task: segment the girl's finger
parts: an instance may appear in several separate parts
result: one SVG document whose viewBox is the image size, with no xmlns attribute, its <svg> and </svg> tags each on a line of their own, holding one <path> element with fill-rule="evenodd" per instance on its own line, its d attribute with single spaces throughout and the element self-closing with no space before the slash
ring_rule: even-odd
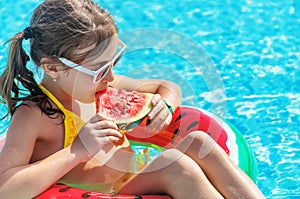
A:
<svg viewBox="0 0 300 199">
<path fill-rule="evenodd" d="M 151 120 L 164 109 L 165 105 L 163 102 L 163 101 L 160 100 L 153 108 L 148 115 L 149 119 Z"/>
<path fill-rule="evenodd" d="M 163 123 L 162 123 L 157 127 L 156 127 L 155 131 L 158 132 L 162 130 L 168 126 L 169 126 L 170 122 L 171 124 L 172 116 L 170 115 L 169 114 Z"/>
<path fill-rule="evenodd" d="M 161 109 L 160 113 L 159 111 L 157 115 L 156 114 L 152 120 L 151 118 L 151 123 L 147 126 L 148 130 L 153 130 L 155 129 L 163 123 L 164 123 L 166 119 L 168 116 L 168 110 L 166 109 Z"/>
<path fill-rule="evenodd" d="M 117 142 L 121 139 L 118 137 L 112 136 L 108 136 L 109 141 L 115 143 L 113 142 Z"/>
<path fill-rule="evenodd" d="M 115 122 L 116 121 L 112 118 L 110 118 L 101 113 L 98 113 L 94 115 L 90 120 L 91 123 L 93 123 L 104 120 L 107 120 Z"/>
<path fill-rule="evenodd" d="M 161 100 L 161 96 L 159 94 L 155 94 L 152 99 L 151 102 L 154 107 L 156 104 L 159 104 L 157 103 Z"/>
<path fill-rule="evenodd" d="M 102 129 L 100 130 L 96 130 L 94 134 L 97 137 L 102 137 L 111 136 L 120 137 L 118 138 L 123 137 L 122 133 L 116 130 L 112 129 Z"/>
<path fill-rule="evenodd" d="M 118 130 L 118 126 L 113 121 L 105 120 L 101 120 L 103 121 L 99 121 L 94 123 L 95 127 L 94 128 L 98 130 L 105 129 L 113 129 Z"/>
</svg>

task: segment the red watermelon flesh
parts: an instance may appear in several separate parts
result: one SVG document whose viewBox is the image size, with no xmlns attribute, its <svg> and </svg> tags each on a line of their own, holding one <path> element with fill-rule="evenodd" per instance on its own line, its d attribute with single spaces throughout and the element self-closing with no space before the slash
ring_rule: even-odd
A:
<svg viewBox="0 0 300 199">
<path fill-rule="evenodd" d="M 96 111 L 102 113 L 110 118 L 114 118 L 119 126 L 126 125 L 140 121 L 149 113 L 152 107 L 151 104 L 151 100 L 154 94 L 146 93 L 142 93 L 134 91 L 128 91 L 121 89 L 114 88 L 108 87 L 106 90 L 96 93 Z"/>
</svg>

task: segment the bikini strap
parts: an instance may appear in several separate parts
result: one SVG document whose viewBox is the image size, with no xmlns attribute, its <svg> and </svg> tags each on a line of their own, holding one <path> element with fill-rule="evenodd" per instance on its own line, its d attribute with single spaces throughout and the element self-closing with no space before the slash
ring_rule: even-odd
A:
<svg viewBox="0 0 300 199">
<path fill-rule="evenodd" d="M 53 94 L 40 84 L 39 85 L 40 89 L 51 99 L 64 114 L 65 115 L 64 122 L 65 134 L 64 143 L 64 147 L 66 147 L 70 145 L 77 136 L 78 132 L 82 127 L 84 124 L 83 120 L 77 115 L 67 109 L 64 108 L 64 107 Z"/>
<path fill-rule="evenodd" d="M 60 110 L 64 112 L 65 110 L 64 106 L 59 102 L 59 101 L 50 91 L 40 84 L 38 85 L 41 90 L 55 103 Z"/>
</svg>

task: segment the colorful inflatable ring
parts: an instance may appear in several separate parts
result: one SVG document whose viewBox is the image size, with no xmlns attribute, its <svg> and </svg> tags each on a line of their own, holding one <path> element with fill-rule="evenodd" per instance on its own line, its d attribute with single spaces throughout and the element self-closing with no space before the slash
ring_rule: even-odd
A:
<svg viewBox="0 0 300 199">
<path fill-rule="evenodd" d="M 158 145 L 167 149 L 172 148 L 178 144 L 182 139 L 191 132 L 198 130 L 206 132 L 218 143 L 235 163 L 255 182 L 257 177 L 257 167 L 256 160 L 253 153 L 239 131 L 234 126 L 228 122 L 226 122 L 215 115 L 207 111 L 190 107 L 179 107 L 174 111 L 172 120 L 169 126 L 164 130 L 149 138 L 150 133 L 146 131 L 146 121 L 144 121 L 136 128 L 126 134 L 128 139 L 139 142 Z"/>
<path fill-rule="evenodd" d="M 155 149 L 158 153 L 166 149 L 172 148 L 177 144 L 187 135 L 192 131 L 199 130 L 206 132 L 220 145 L 229 156 L 254 182 L 256 182 L 257 170 L 256 160 L 251 150 L 239 131 L 229 123 L 222 120 L 213 114 L 203 110 L 187 107 L 179 107 L 174 111 L 171 123 L 166 129 L 156 134 L 149 137 L 150 133 L 145 130 L 146 121 L 141 122 L 139 126 L 126 134 L 134 148 L 138 148 L 141 147 Z M 99 193 L 71 187 L 61 184 L 55 184 L 36 198 L 39 199 L 60 199 L 67 198 L 78 199 L 82 198 L 97 199 L 119 198 L 120 199 L 172 199 L 168 196 L 156 195 L 130 195 Z M 5 137 L 0 140 L 0 150 L 5 141 Z"/>
</svg>

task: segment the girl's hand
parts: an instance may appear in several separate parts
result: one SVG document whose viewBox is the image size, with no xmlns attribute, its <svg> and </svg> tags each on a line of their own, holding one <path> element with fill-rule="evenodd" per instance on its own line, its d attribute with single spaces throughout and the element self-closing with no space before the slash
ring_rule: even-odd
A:
<svg viewBox="0 0 300 199">
<path fill-rule="evenodd" d="M 114 120 L 103 115 L 98 113 L 89 120 L 81 129 L 77 137 L 73 143 L 72 146 L 80 156 L 83 160 L 83 162 L 87 161 L 90 159 L 101 150 L 108 145 L 113 146 L 113 142 L 117 142 L 123 135 L 119 132 Z"/>
<path fill-rule="evenodd" d="M 165 103 L 162 100 L 160 95 L 159 94 L 155 94 L 151 101 L 153 107 L 149 114 L 148 113 L 147 128 L 150 132 L 151 131 L 159 132 L 160 131 L 169 125 L 172 119 L 172 115 Z"/>
</svg>

